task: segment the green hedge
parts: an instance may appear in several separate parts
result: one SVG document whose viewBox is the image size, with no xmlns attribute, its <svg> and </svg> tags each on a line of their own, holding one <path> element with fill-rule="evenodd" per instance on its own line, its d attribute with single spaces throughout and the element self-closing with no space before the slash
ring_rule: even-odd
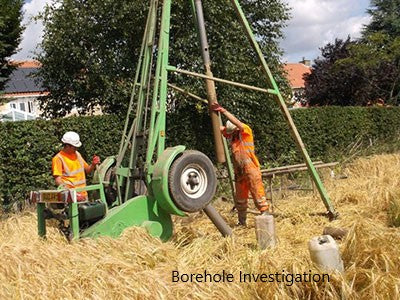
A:
<svg viewBox="0 0 400 300">
<path fill-rule="evenodd" d="M 111 116 L 98 116 L 94 117 L 77 117 L 47 121 L 39 121 L 9 122 L 0 124 L 0 200 L 5 204 L 24 198 L 29 190 L 54 186 L 51 174 L 51 159 L 61 148 L 60 139 L 65 131 L 74 130 L 80 134 L 83 145 L 80 151 L 88 161 L 94 153 L 103 158 L 117 153 L 125 117 Z M 349 154 L 353 155 L 356 142 L 363 145 L 356 149 L 368 149 L 368 153 L 377 153 L 385 151 L 396 151 L 400 145 L 400 108 L 324 107 L 322 108 L 298 109 L 291 112 L 295 122 L 312 159 L 328 161 L 338 160 Z M 253 125 L 251 121 L 247 122 L 253 128 L 256 140 L 256 151 L 263 166 L 272 166 L 300 162 L 301 158 L 289 133 L 287 124 L 278 112 Z M 213 158 L 213 147 L 209 119 L 205 112 L 192 108 L 183 112 L 177 112 L 168 116 L 167 145 L 183 144 L 190 148 L 202 151 Z"/>
<path fill-rule="evenodd" d="M 341 160 L 344 156 L 356 154 L 360 155 L 396 151 L 400 148 L 400 107 L 385 108 L 373 107 L 369 108 L 361 107 L 321 107 L 319 108 L 298 109 L 290 111 L 292 116 L 305 145 L 312 159 L 328 161 Z M 266 117 L 260 122 L 244 121 L 252 127 L 255 136 L 256 152 L 262 165 L 269 167 L 274 166 L 302 162 L 302 158 L 299 153 L 293 139 L 290 134 L 289 128 L 281 113 L 277 110 L 275 114 L 266 111 Z M 214 156 L 208 116 L 195 111 L 186 111 L 186 115 L 180 114 L 172 115 L 169 120 L 170 124 L 168 129 L 169 139 L 172 143 L 181 143 L 204 152 L 211 157 Z"/>
<path fill-rule="evenodd" d="M 10 122 L 0 124 L 0 197 L 6 204 L 15 200 L 24 199 L 28 191 L 40 188 L 46 188 L 54 186 L 53 179 L 51 176 L 51 159 L 62 147 L 61 138 L 64 132 L 70 130 L 77 131 L 81 136 L 84 145 L 79 150 L 83 156 L 89 160 L 93 154 L 97 154 L 104 158 L 104 157 L 117 152 L 120 134 L 123 124 L 121 124 L 120 119 L 114 116 L 95 117 L 77 117 L 47 121 L 40 120 L 36 121 Z"/>
</svg>

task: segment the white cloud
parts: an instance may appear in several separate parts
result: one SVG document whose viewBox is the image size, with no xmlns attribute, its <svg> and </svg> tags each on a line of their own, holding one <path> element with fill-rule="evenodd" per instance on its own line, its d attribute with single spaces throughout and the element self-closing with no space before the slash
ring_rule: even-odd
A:
<svg viewBox="0 0 400 300">
<path fill-rule="evenodd" d="M 24 31 L 22 36 L 22 40 L 19 46 L 20 50 L 11 58 L 18 60 L 30 59 L 34 56 L 33 52 L 37 50 L 37 46 L 41 40 L 43 31 L 43 26 L 42 22 L 36 21 L 31 18 L 38 15 L 38 13 L 42 12 L 46 4 L 49 4 L 53 1 L 49 0 L 33 0 L 28 2 L 23 5 L 24 16 L 23 19 L 23 23 L 26 27 L 25 31 Z"/>
<path fill-rule="evenodd" d="M 333 41 L 337 38 L 345 39 L 349 35 L 353 38 L 359 37 L 363 25 L 369 23 L 370 17 L 364 13 L 369 3 L 368 0 L 355 1 L 341 0 L 287 0 L 291 9 L 292 18 L 289 22 L 285 32 L 286 37 L 281 43 L 282 48 L 285 50 L 284 61 L 294 62 L 301 60 L 303 56 L 309 59 L 315 59 L 320 53 L 319 48 Z"/>
<path fill-rule="evenodd" d="M 309 59 L 315 59 L 320 53 L 319 48 L 330 42 L 333 42 L 335 38 L 345 38 L 349 35 L 353 38 L 359 37 L 362 25 L 369 23 L 369 17 L 364 13 L 370 0 L 286 0 L 291 8 L 292 19 L 289 21 L 288 26 L 285 30 L 286 38 L 280 43 L 285 52 L 283 60 L 292 62 L 301 60 L 303 56 Z M 43 31 L 43 27 L 42 23 L 33 21 L 32 18 L 42 11 L 46 4 L 50 4 L 53 0 L 32 0 L 23 6 L 24 14 L 23 22 L 26 26 L 20 46 L 20 51 L 11 58 L 16 59 L 22 59 L 33 58 L 33 51 L 38 51 L 37 46 L 41 40 Z"/>
</svg>

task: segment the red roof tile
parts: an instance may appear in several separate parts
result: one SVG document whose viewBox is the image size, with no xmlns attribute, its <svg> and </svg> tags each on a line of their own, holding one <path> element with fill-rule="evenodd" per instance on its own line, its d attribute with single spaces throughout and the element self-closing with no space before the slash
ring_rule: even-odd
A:
<svg viewBox="0 0 400 300">
<path fill-rule="evenodd" d="M 24 61 L 20 60 L 12 60 L 14 61 L 10 61 L 10 64 L 18 67 L 19 68 L 37 68 L 41 67 L 41 63 L 39 61 L 33 60 L 28 60 Z"/>
<path fill-rule="evenodd" d="M 288 79 L 292 88 L 304 88 L 304 84 L 303 75 L 311 73 L 311 67 L 305 65 L 301 63 L 289 63 L 284 65 L 284 68 L 288 75 L 287 74 L 287 79 Z"/>
</svg>

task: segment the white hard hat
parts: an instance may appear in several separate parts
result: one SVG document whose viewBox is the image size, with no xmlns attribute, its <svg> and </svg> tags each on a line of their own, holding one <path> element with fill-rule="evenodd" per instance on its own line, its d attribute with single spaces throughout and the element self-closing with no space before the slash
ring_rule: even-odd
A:
<svg viewBox="0 0 400 300">
<path fill-rule="evenodd" d="M 233 133 L 237 128 L 237 126 L 232 123 L 232 122 L 228 120 L 226 123 L 226 132 L 229 134 Z"/>
<path fill-rule="evenodd" d="M 61 140 L 64 144 L 69 144 L 76 147 L 79 147 L 83 144 L 80 142 L 80 138 L 79 136 L 76 132 L 70 131 L 64 134 Z"/>
</svg>

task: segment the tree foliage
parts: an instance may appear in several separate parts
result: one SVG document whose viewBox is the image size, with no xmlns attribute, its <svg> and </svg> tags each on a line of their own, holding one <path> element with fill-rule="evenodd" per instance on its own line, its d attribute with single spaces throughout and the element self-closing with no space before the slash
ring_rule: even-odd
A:
<svg viewBox="0 0 400 300">
<path fill-rule="evenodd" d="M 83 113 L 89 111 L 97 104 L 101 105 L 106 112 L 119 112 L 124 110 L 128 101 L 135 70 L 144 27 L 148 1 L 108 0 L 92 0 L 86 1 L 68 0 L 64 1 L 58 0 L 52 5 L 47 7 L 43 15 L 45 30 L 42 46 L 43 52 L 37 56 L 43 64 L 39 74 L 44 79 L 44 85 L 50 89 L 51 95 L 43 100 L 42 105 L 48 116 L 63 116 L 75 106 Z M 204 6 L 213 72 L 215 76 L 257 85 L 265 86 L 265 81 L 258 70 L 255 56 L 237 20 L 229 0 L 222 1 L 204 1 Z M 285 83 L 278 60 L 281 53 L 276 40 L 282 36 L 282 29 L 289 16 L 287 6 L 280 0 L 247 0 L 241 2 L 273 71 L 278 74 L 277 79 L 278 83 Z M 190 4 L 187 0 L 173 1 L 172 14 L 170 64 L 201 73 L 203 67 Z M 236 112 L 246 108 L 243 116 L 253 117 L 253 111 L 260 111 L 260 106 L 267 102 L 264 95 L 252 95 L 230 87 L 217 85 L 217 92 L 222 102 Z M 171 80 L 183 87 L 204 97 L 204 81 L 175 76 Z M 186 109 L 194 103 L 180 97 L 172 97 L 171 104 L 176 109 Z"/>
<path fill-rule="evenodd" d="M 371 7 L 368 11 L 372 18 L 371 23 L 366 26 L 360 39 L 352 41 L 348 38 L 345 42 L 336 39 L 335 45 L 328 44 L 322 50 L 322 58 L 316 60 L 311 74 L 305 77 L 306 95 L 311 105 L 367 105 L 381 99 L 389 104 L 396 105 L 400 103 L 400 0 L 371 0 Z"/>
<path fill-rule="evenodd" d="M 7 58 L 15 54 L 21 39 L 21 34 L 23 30 L 23 26 L 21 25 L 22 17 L 22 10 L 23 0 L 0 0 L 0 69 L 0 92 L 4 87 L 5 83 L 8 77 L 12 73 L 13 68 L 8 62 Z"/>
<path fill-rule="evenodd" d="M 364 85 L 359 87 L 359 89 L 363 88 L 365 94 L 369 97 L 362 104 L 366 104 L 370 101 L 374 102 L 375 100 L 380 99 L 384 100 L 387 104 L 396 105 L 400 104 L 400 37 L 394 38 L 382 31 L 376 33 L 372 33 L 364 38 L 364 40 L 353 45 L 349 48 L 350 56 L 337 62 L 338 66 L 346 66 L 350 65 L 359 70 L 359 74 L 363 76 Z"/>
<path fill-rule="evenodd" d="M 341 106 L 358 105 L 364 105 L 368 100 L 368 90 L 365 89 L 367 84 L 365 78 L 359 68 L 350 63 L 346 64 L 338 65 L 338 60 L 348 59 L 350 55 L 349 47 L 355 43 L 348 37 L 346 40 L 336 39 L 333 44 L 329 43 L 321 49 L 321 53 L 322 57 L 315 60 L 312 70 L 310 74 L 305 75 L 305 96 L 311 105 L 337 105 Z"/>
<path fill-rule="evenodd" d="M 43 85 L 51 91 L 51 96 L 43 99 L 41 105 L 47 116 L 62 116 L 69 112 L 75 107 L 82 113 L 92 110 L 97 104 L 104 107 L 106 111 L 122 111 L 122 102 L 128 97 L 132 75 L 141 42 L 139 38 L 143 30 L 142 25 L 145 18 L 145 1 L 129 1 L 95 0 L 84 1 L 74 0 L 57 0 L 46 7 L 42 16 L 45 29 L 41 47 L 43 51 L 36 57 L 43 65 L 37 75 L 43 79 Z"/>
<path fill-rule="evenodd" d="M 366 37 L 373 33 L 380 32 L 387 34 L 392 37 L 400 37 L 400 0 L 371 0 L 371 7 L 366 11 L 371 15 L 372 19 L 370 23 L 366 25 L 364 29 L 363 36 Z"/>
</svg>

